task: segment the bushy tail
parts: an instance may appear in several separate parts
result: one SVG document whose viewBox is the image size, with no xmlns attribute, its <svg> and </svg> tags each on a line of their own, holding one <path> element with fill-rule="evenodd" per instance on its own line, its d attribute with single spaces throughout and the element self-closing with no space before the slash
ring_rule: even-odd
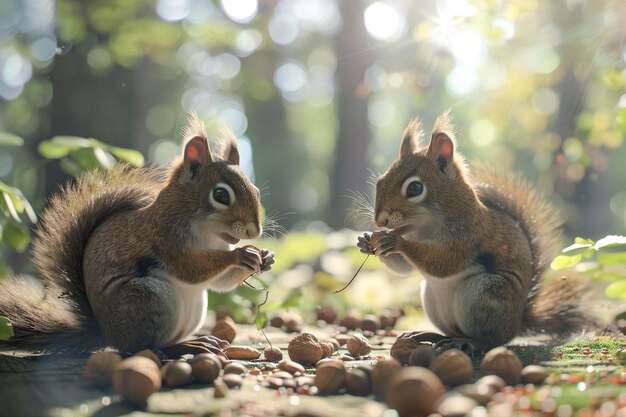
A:
<svg viewBox="0 0 626 417">
<path fill-rule="evenodd" d="M 8 341 L 14 345 L 45 345 L 49 349 L 88 350 L 102 346 L 104 342 L 86 294 L 83 276 L 83 257 L 84 249 L 92 232 L 109 217 L 121 211 L 138 209 L 152 202 L 162 186 L 163 177 L 157 170 L 139 169 L 124 166 L 111 171 L 92 171 L 82 176 L 74 183 L 68 185 L 52 198 L 48 207 L 41 216 L 34 240 L 33 259 L 43 283 L 43 288 L 35 282 L 19 277 L 0 283 L 0 314 L 9 318 L 13 325 L 15 336 Z"/>
<path fill-rule="evenodd" d="M 580 330 L 585 326 L 592 324 L 593 320 L 586 318 L 581 306 L 582 297 L 586 292 L 583 286 L 564 277 L 553 281 L 543 281 L 545 271 L 561 246 L 560 220 L 558 214 L 542 196 L 535 191 L 534 187 L 521 176 L 508 170 L 501 170 L 480 166 L 477 170 L 477 179 L 476 190 L 481 201 L 490 208 L 503 211 L 514 218 L 526 235 L 529 242 L 532 256 L 533 275 L 524 318 L 524 326 L 526 330 L 562 335 Z"/>
</svg>

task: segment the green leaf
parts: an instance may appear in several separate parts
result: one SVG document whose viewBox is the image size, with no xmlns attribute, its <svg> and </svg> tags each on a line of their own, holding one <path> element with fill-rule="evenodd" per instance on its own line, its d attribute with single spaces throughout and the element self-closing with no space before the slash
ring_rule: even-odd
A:
<svg viewBox="0 0 626 417">
<path fill-rule="evenodd" d="M 608 286 L 605 290 L 605 295 L 610 298 L 621 299 L 626 299 L 626 281 L 621 281 L 615 282 Z"/>
<path fill-rule="evenodd" d="M 71 136 L 55 136 L 49 140 L 43 141 L 38 145 L 38 150 L 41 155 L 49 159 L 59 159 L 78 149 L 90 147 L 90 144 L 88 140 L 83 138 Z"/>
<path fill-rule="evenodd" d="M 622 251 L 620 252 L 603 252 L 598 254 L 597 259 L 598 262 L 603 265 L 607 265 L 626 264 L 626 251 Z"/>
<path fill-rule="evenodd" d="M 141 167 L 145 164 L 144 156 L 138 151 L 131 149 L 111 146 L 107 146 L 107 150 L 119 159 L 137 167 Z"/>
<path fill-rule="evenodd" d="M 0 146 L 22 146 L 24 142 L 24 140 L 20 137 L 14 134 L 6 132 L 0 132 Z"/>
<path fill-rule="evenodd" d="M 282 307 L 285 308 L 292 307 L 296 307 L 300 305 L 300 301 L 303 295 L 302 289 L 300 288 L 295 288 L 295 289 L 291 291 L 282 303 Z"/>
<path fill-rule="evenodd" d="M 580 237 L 576 237 L 575 239 L 575 243 L 578 244 L 584 244 L 593 245 L 595 242 L 591 239 L 584 238 Z"/>
<path fill-rule="evenodd" d="M 572 256 L 566 255 L 557 256 L 552 262 L 551 265 L 551 269 L 557 270 L 567 268 L 574 266 L 579 263 L 582 259 L 582 254 L 577 254 Z"/>
<path fill-rule="evenodd" d="M 0 316 L 0 340 L 7 340 L 13 336 L 14 336 L 13 328 L 11 322 L 6 317 L 2 316 Z"/>
<path fill-rule="evenodd" d="M 626 245 L 626 236 L 613 235 L 609 235 L 597 241 L 594 246 L 595 249 L 598 250 L 602 248 L 616 246 L 622 246 Z"/>
<path fill-rule="evenodd" d="M 17 212 L 17 210 L 14 203 L 12 198 L 11 197 L 8 193 L 3 191 L 1 194 L 4 202 L 4 204 L 10 215 L 15 221 L 20 222 L 21 222 L 21 220 Z"/>
<path fill-rule="evenodd" d="M 12 222 L 8 222 L 5 226 L 3 233 L 3 241 L 9 246 L 15 250 L 19 252 L 23 252 L 27 247 L 30 241 L 30 234 L 27 228 L 19 224 Z"/>
<path fill-rule="evenodd" d="M 614 272 L 601 272 L 599 273 L 594 275 L 594 279 L 600 281 L 611 281 L 623 279 L 626 279 L 626 275 Z"/>
<path fill-rule="evenodd" d="M 257 328 L 257 330 L 261 330 L 265 324 L 265 323 L 267 320 L 267 315 L 263 312 L 259 312 L 256 317 L 255 322 L 255 324 Z"/>
</svg>

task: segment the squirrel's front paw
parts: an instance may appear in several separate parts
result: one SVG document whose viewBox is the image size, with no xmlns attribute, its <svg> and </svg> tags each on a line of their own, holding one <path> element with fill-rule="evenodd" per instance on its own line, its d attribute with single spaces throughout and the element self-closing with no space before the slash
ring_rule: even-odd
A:
<svg viewBox="0 0 626 417">
<path fill-rule="evenodd" d="M 368 233 L 364 233 L 363 235 L 358 237 L 357 247 L 359 248 L 361 253 L 364 253 L 369 255 L 373 255 L 375 254 L 374 249 L 371 245 L 370 242 L 372 237 L 373 236 Z"/>
<path fill-rule="evenodd" d="M 373 240 L 372 244 L 374 248 L 374 255 L 381 257 L 385 257 L 392 254 L 400 253 L 400 245 L 401 237 L 394 233 L 384 232 L 386 233 L 381 233 L 373 237 L 372 241 Z"/>
<path fill-rule="evenodd" d="M 246 247 L 236 248 L 234 251 L 236 255 L 236 265 L 241 268 L 249 270 L 252 273 L 261 271 L 263 262 L 261 255 L 258 249 L 252 246 L 244 246 Z"/>
<path fill-rule="evenodd" d="M 275 254 L 266 249 L 261 249 L 262 264 L 261 265 L 261 272 L 265 272 L 270 270 L 275 261 L 274 256 L 275 258 Z"/>
</svg>

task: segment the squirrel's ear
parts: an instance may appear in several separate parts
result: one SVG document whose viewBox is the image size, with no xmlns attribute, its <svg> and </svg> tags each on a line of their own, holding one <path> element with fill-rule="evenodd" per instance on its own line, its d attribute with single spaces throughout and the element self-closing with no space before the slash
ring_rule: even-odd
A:
<svg viewBox="0 0 626 417">
<path fill-rule="evenodd" d="M 206 138 L 199 136 L 195 136 L 186 143 L 183 154 L 183 161 L 184 167 L 181 179 L 182 182 L 189 182 L 196 178 L 200 170 L 212 161 L 211 155 Z"/>
<path fill-rule="evenodd" d="M 419 142 L 423 134 L 420 120 L 416 118 L 410 121 L 408 125 L 403 134 L 400 150 L 400 157 L 402 157 L 417 153 L 419 149 Z"/>
<path fill-rule="evenodd" d="M 240 161 L 240 156 L 239 152 L 236 138 L 232 130 L 228 129 L 224 129 L 222 133 L 220 151 L 220 157 L 226 161 L 230 164 L 239 165 Z"/>
<path fill-rule="evenodd" d="M 448 134 L 443 132 L 433 134 L 429 147 L 427 151 L 427 156 L 437 164 L 440 171 L 446 174 L 450 174 L 450 172 L 454 151 L 454 142 Z"/>
</svg>

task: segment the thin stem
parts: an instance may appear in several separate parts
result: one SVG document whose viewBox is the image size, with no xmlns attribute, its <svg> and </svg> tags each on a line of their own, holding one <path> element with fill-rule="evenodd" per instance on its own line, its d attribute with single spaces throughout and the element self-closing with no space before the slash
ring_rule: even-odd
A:
<svg viewBox="0 0 626 417">
<path fill-rule="evenodd" d="M 334 291 L 334 294 L 336 294 L 346 289 L 354 280 L 359 273 L 370 256 L 370 254 L 368 254 L 353 276 L 350 280 L 345 286 L 338 290 Z"/>
</svg>

